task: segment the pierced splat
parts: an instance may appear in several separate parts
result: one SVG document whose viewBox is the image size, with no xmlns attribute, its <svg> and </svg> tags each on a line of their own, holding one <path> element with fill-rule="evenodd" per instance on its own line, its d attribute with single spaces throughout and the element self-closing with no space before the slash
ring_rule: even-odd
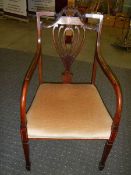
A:
<svg viewBox="0 0 131 175">
<path fill-rule="evenodd" d="M 71 82 L 72 76 L 71 72 L 71 67 L 76 57 L 79 53 L 83 45 L 85 37 L 85 26 L 82 22 L 79 17 L 73 17 L 75 18 L 68 16 L 62 16 L 56 23 L 53 28 L 53 38 L 54 44 L 59 55 L 63 63 L 65 68 L 64 77 L 63 79 L 65 83 L 67 83 Z M 72 25 L 69 24 L 71 23 Z"/>
<path fill-rule="evenodd" d="M 75 8 L 71 7 L 66 7 L 58 14 L 57 15 L 57 20 L 52 24 L 47 26 L 42 24 L 40 25 L 44 28 L 53 28 L 52 32 L 54 44 L 57 51 L 64 65 L 65 71 L 64 69 L 63 78 L 64 83 L 69 83 L 73 80 L 72 79 L 71 67 L 75 59 L 78 55 L 79 54 L 84 42 L 85 38 L 86 30 L 93 30 L 97 31 L 98 27 L 96 23 L 95 27 L 93 24 L 93 26 L 88 23 L 85 23 L 85 18 L 93 18 L 98 18 L 98 15 L 96 14 L 92 17 L 92 15 L 81 15 L 79 11 Z"/>
</svg>

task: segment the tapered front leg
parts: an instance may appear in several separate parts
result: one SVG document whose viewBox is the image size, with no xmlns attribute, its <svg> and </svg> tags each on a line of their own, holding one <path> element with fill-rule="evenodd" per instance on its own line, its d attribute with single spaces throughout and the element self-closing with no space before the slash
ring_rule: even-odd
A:
<svg viewBox="0 0 131 175">
<path fill-rule="evenodd" d="M 21 128 L 21 136 L 23 147 L 24 153 L 26 164 L 26 168 L 29 172 L 31 168 L 30 158 L 29 145 L 29 140 L 27 134 L 27 129 L 25 128 Z"/>
<path fill-rule="evenodd" d="M 26 164 L 26 168 L 29 172 L 31 168 L 30 158 L 29 151 L 29 143 L 27 142 L 23 142 L 23 147 L 24 153 Z"/>
<path fill-rule="evenodd" d="M 113 143 L 114 142 L 109 142 L 109 140 L 108 140 L 105 145 L 103 153 L 101 160 L 99 164 L 99 170 L 103 170 L 104 169 L 106 160 L 111 150 Z"/>
</svg>

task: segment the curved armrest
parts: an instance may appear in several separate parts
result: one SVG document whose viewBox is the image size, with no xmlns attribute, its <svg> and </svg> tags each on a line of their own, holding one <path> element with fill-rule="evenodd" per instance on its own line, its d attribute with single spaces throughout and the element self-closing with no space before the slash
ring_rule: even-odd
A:
<svg viewBox="0 0 131 175">
<path fill-rule="evenodd" d="M 35 70 L 39 60 L 41 53 L 41 47 L 42 46 L 38 45 L 37 50 L 31 64 L 29 68 L 25 77 L 25 80 L 31 81 L 30 80 L 34 72 L 34 70 Z"/>
<path fill-rule="evenodd" d="M 21 127 L 26 127 L 26 102 L 27 92 L 29 84 L 29 83 L 36 68 L 38 64 L 39 59 L 41 54 L 41 48 L 39 44 L 37 47 L 37 50 L 30 66 L 25 77 L 23 84 L 21 98 L 20 105 L 21 121 Z"/>
<path fill-rule="evenodd" d="M 96 56 L 97 61 L 99 64 L 102 70 L 111 83 L 114 89 L 116 96 L 116 110 L 115 115 L 113 119 L 113 123 L 112 127 L 116 129 L 118 128 L 121 116 L 122 106 L 122 94 L 121 89 L 119 83 L 119 82 L 113 73 L 111 69 L 107 64 L 105 60 L 101 55 L 100 53 L 100 49 L 98 45 L 97 47 L 97 51 Z"/>
</svg>

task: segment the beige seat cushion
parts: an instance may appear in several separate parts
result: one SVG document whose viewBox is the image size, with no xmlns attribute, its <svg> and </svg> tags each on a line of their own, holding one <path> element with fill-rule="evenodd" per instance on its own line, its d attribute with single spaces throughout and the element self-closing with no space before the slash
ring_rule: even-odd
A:
<svg viewBox="0 0 131 175">
<path fill-rule="evenodd" d="M 38 89 L 37 93 L 31 106 L 27 114 L 27 120 L 28 138 L 42 138 L 75 139 L 108 139 L 111 132 L 111 128 L 112 120 L 104 105 L 98 92 L 95 86 L 90 84 L 50 84 L 42 84 Z"/>
</svg>

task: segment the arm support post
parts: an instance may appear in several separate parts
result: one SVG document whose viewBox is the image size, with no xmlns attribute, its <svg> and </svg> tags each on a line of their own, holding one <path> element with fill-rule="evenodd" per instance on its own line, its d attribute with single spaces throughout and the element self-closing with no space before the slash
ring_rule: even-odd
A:
<svg viewBox="0 0 131 175">
<path fill-rule="evenodd" d="M 27 93 L 30 81 L 35 70 L 38 64 L 41 53 L 41 48 L 39 45 L 38 48 L 34 58 L 29 68 L 25 77 L 22 89 L 21 101 L 20 105 L 21 121 L 21 128 L 26 128 L 26 103 Z"/>
<path fill-rule="evenodd" d="M 110 140 L 114 140 L 114 139 L 116 136 L 118 129 L 120 121 L 122 108 L 122 94 L 121 89 L 119 83 L 117 79 L 110 68 L 106 63 L 104 59 L 100 54 L 100 49 L 98 45 L 97 48 L 97 61 L 102 70 L 111 83 L 115 92 L 116 98 L 116 109 L 115 114 L 113 120 L 112 129 L 112 131 L 111 135 Z"/>
</svg>

